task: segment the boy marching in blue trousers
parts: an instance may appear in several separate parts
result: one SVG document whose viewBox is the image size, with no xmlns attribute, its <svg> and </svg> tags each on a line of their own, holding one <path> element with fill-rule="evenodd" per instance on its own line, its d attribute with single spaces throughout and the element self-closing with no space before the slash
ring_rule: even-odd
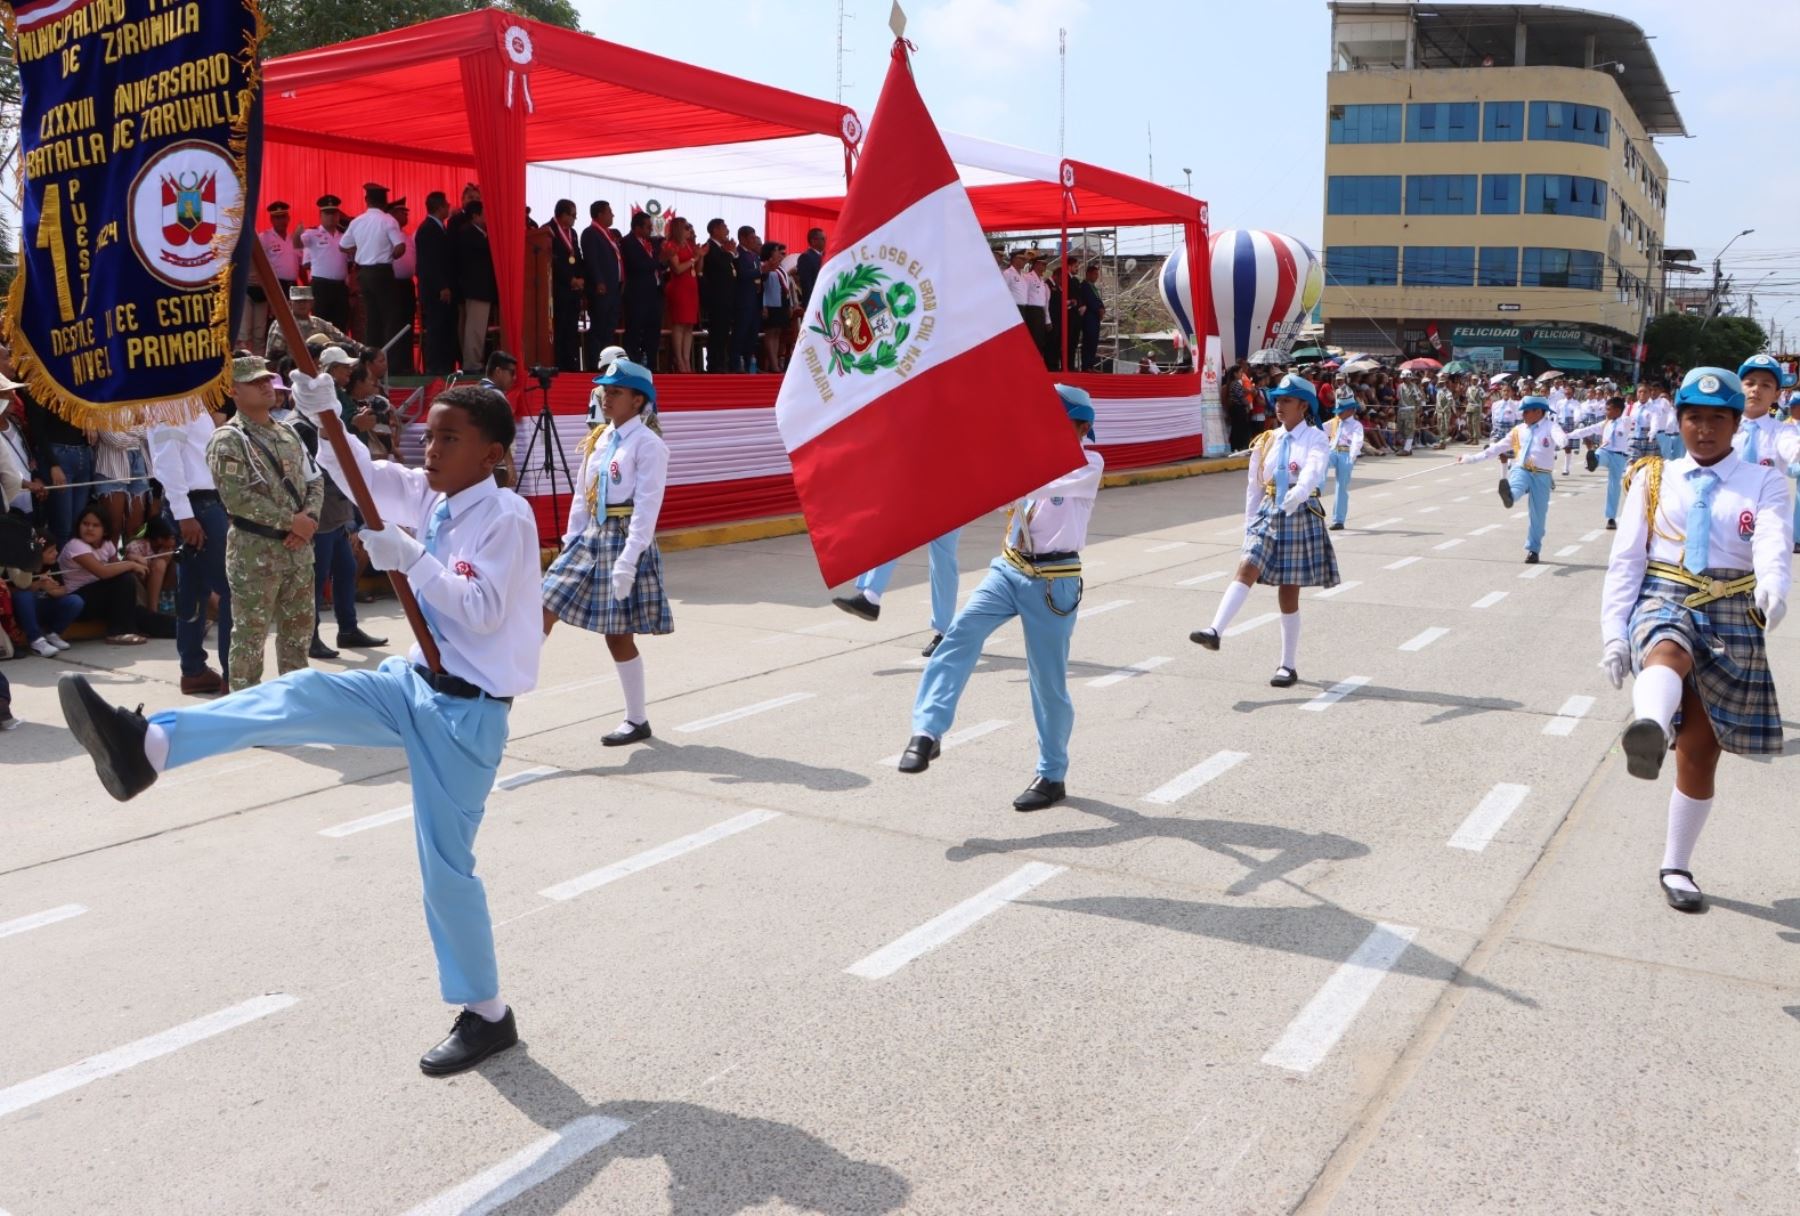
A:
<svg viewBox="0 0 1800 1216">
<path fill-rule="evenodd" d="M 1336 417 L 1325 426 L 1330 446 L 1329 467 L 1335 479 L 1335 495 L 1333 515 L 1329 530 L 1343 530 L 1347 520 L 1350 485 L 1353 466 L 1361 454 L 1364 441 L 1364 429 L 1357 415 L 1359 404 L 1354 397 L 1338 399 L 1335 410 Z"/>
<path fill-rule="evenodd" d="M 1567 435 L 1549 416 L 1549 403 L 1545 397 L 1534 393 L 1525 397 L 1519 406 L 1524 419 L 1507 434 L 1480 452 L 1457 457 L 1459 464 L 1478 463 L 1497 456 L 1511 456 L 1512 463 L 1498 490 L 1504 506 L 1510 509 L 1518 498 L 1526 498 L 1528 507 L 1528 529 L 1525 547 L 1527 564 L 1538 563 L 1547 524 L 1547 515 L 1554 482 L 1552 473 L 1555 455 L 1567 442 Z"/>
</svg>

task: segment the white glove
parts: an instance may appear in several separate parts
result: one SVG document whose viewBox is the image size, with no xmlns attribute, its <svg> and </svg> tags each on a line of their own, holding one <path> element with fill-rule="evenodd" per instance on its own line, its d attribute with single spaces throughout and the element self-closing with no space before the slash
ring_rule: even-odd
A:
<svg viewBox="0 0 1800 1216">
<path fill-rule="evenodd" d="M 1759 587 L 1755 591 L 1754 600 L 1756 607 L 1765 619 L 1765 632 L 1773 631 L 1784 617 L 1786 608 L 1784 599 L 1777 595 L 1773 587 Z"/>
<path fill-rule="evenodd" d="M 1281 509 L 1285 515 L 1292 516 L 1298 511 L 1305 500 L 1306 496 L 1300 487 L 1293 487 L 1282 500 Z"/>
<path fill-rule="evenodd" d="M 1624 638 L 1616 638 L 1607 641 L 1604 646 L 1603 657 L 1599 665 L 1606 674 L 1615 689 L 1621 689 L 1626 675 L 1631 672 L 1631 652 L 1629 643 Z"/>
<path fill-rule="evenodd" d="M 316 422 L 324 413 L 339 414 L 341 409 L 337 396 L 335 382 L 329 374 L 322 372 L 310 375 L 296 371 L 289 375 L 294 404 L 302 415 Z"/>
<path fill-rule="evenodd" d="M 389 524 L 378 530 L 363 529 L 359 534 L 372 566 L 380 570 L 406 572 L 418 561 L 425 551 L 422 543 L 395 525 Z"/>
<path fill-rule="evenodd" d="M 630 596 L 635 580 L 635 571 L 620 572 L 615 570 L 610 577 L 610 585 L 611 595 L 614 602 L 622 603 Z"/>
</svg>

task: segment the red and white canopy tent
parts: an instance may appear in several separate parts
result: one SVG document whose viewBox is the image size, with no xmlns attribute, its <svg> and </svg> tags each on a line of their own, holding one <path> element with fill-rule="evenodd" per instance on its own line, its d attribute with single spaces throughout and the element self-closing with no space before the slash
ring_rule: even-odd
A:
<svg viewBox="0 0 1800 1216">
<path fill-rule="evenodd" d="M 621 218 L 654 196 L 667 212 L 753 224 L 798 250 L 808 227 L 832 228 L 862 132 L 849 108 L 703 69 L 490 8 L 272 60 L 264 65 L 264 156 L 259 214 L 268 199 L 291 202 L 298 226 L 315 222 L 314 198 L 335 192 L 354 213 L 365 181 L 379 181 L 420 211 L 425 193 L 443 189 L 454 201 L 464 181 L 482 187 L 498 286 L 503 345 L 520 350 L 525 274 L 525 207 L 547 219 L 556 198 L 608 198 Z M 658 409 L 671 447 L 670 485 L 661 524 L 676 527 L 797 511 L 788 462 L 772 417 L 779 377 L 767 375 L 660 376 Z M 992 231 L 1171 224 L 1183 227 L 1192 267 L 1205 265 L 1206 207 L 1201 200 L 1105 169 L 949 134 L 946 138 L 984 227 Z M 1073 376 L 1098 399 L 1100 436 L 1111 468 L 1150 465 L 1200 454 L 1200 374 L 1177 376 Z M 571 452 L 585 430 L 588 377 L 565 374 L 548 396 L 564 449 Z M 535 501 L 546 538 L 559 531 L 543 476 L 524 466 L 521 491 Z M 518 412 L 536 414 L 540 401 L 535 387 L 517 395 Z M 1194 300 L 1209 299 L 1207 278 L 1196 274 Z"/>
</svg>

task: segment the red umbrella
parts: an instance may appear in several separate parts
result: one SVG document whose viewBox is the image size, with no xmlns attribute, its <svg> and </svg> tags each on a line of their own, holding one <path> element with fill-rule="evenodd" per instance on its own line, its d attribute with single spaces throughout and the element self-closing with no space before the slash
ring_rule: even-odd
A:
<svg viewBox="0 0 1800 1216">
<path fill-rule="evenodd" d="M 1419 357 L 1400 364 L 1400 369 L 1418 372 L 1434 372 L 1442 370 L 1442 364 L 1437 360 L 1427 357 Z"/>
</svg>

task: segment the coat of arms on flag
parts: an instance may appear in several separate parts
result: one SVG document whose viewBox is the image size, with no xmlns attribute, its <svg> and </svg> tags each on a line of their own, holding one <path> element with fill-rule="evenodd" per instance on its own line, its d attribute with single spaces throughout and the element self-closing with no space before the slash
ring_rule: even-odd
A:
<svg viewBox="0 0 1800 1216">
<path fill-rule="evenodd" d="M 164 239 L 172 248 L 187 244 L 209 245 L 217 229 L 216 173 L 208 173 L 204 176 L 191 172 L 185 175 L 165 173 L 161 180 L 164 225 L 163 232 Z"/>
</svg>

